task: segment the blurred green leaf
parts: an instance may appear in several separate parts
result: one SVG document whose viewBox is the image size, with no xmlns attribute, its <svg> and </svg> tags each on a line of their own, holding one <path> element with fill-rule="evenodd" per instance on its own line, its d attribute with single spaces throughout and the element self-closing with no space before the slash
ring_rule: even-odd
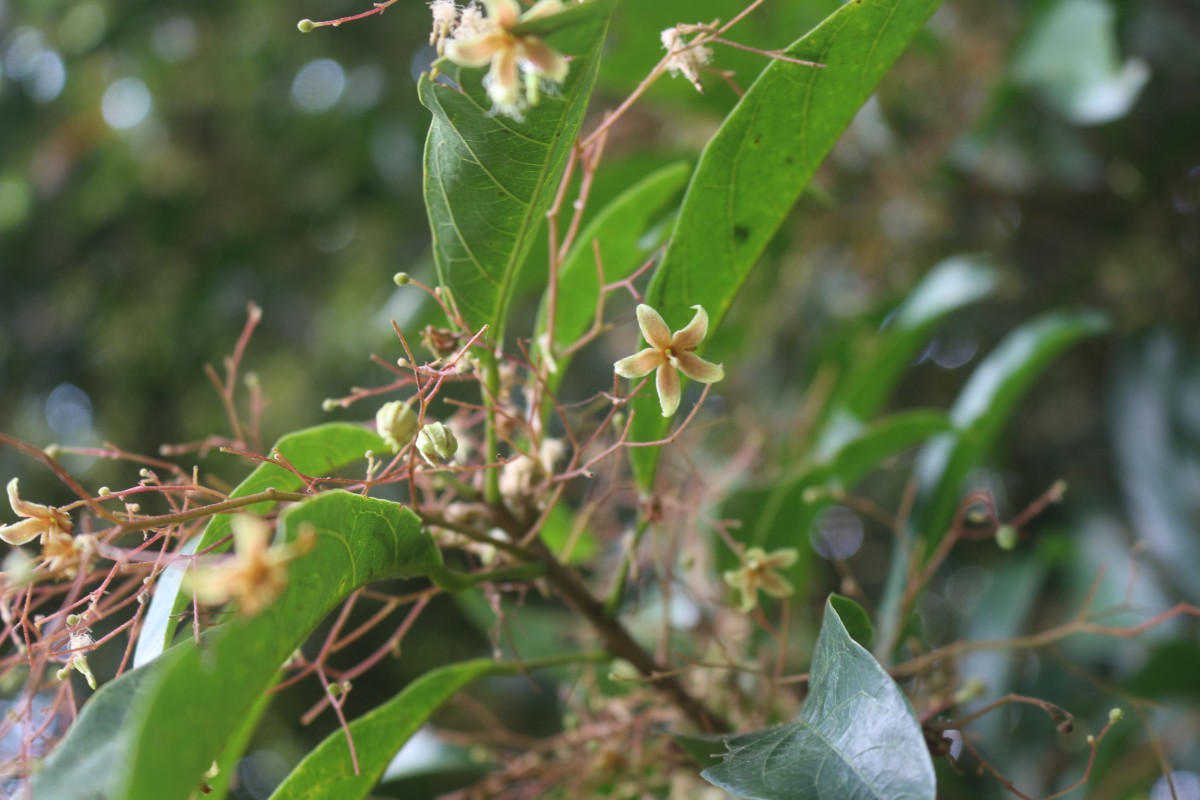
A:
<svg viewBox="0 0 1200 800">
<path fill-rule="evenodd" d="M 1081 125 L 1095 125 L 1110 122 L 1126 115 L 1136 102 L 1151 73 L 1145 61 L 1134 58 L 1121 63 L 1116 34 L 1116 13 L 1109 0 L 1058 0 L 1049 9 L 1032 30 L 1012 65 L 1012 76 L 1016 83 L 1033 89 L 1067 119 Z"/>
<path fill-rule="evenodd" d="M 726 741 L 729 751 L 722 763 L 702 771 L 701 776 L 735 796 L 760 800 L 839 800 L 850 797 L 887 798 L 891 800 L 934 798 L 936 793 L 934 770 L 921 728 L 904 694 L 873 657 L 850 636 L 831 598 L 826 604 L 824 620 L 813 655 L 809 695 L 798 719 L 786 725 L 733 737 Z"/>
<path fill-rule="evenodd" d="M 482 659 L 445 666 L 425 673 L 394 697 L 349 724 L 349 733 L 353 740 L 358 769 L 357 775 L 347 742 L 347 732 L 341 729 L 332 733 L 304 758 L 271 796 L 271 800 L 349 800 L 367 797 L 378 782 L 395 755 L 436 710 L 467 684 L 481 677 L 523 674 L 544 665 L 568 663 L 580 658 L 573 655 L 524 663 L 502 662 Z"/>
<path fill-rule="evenodd" d="M 649 287 L 646 300 L 670 322 L 691 318 L 690 306 L 700 303 L 710 314 L 712 330 L 716 330 L 746 278 L 820 164 L 888 70 L 940 4 L 940 0 L 861 0 L 845 5 L 786 50 L 790 57 L 824 63 L 823 70 L 775 60 L 765 69 L 707 145 L 685 197 L 675 233 Z M 647 442 L 660 438 L 671 421 L 662 418 L 652 391 L 635 400 L 634 439 Z M 652 485 L 659 448 L 631 448 L 630 454 L 641 487 Z"/>
<path fill-rule="evenodd" d="M 1190 638 L 1169 641 L 1158 645 L 1151 651 L 1149 659 L 1142 669 L 1124 684 L 1125 690 L 1141 697 L 1151 699 L 1180 698 L 1194 703 L 1200 701 L 1200 684 L 1195 680 L 1200 671 L 1200 642 Z"/>
<path fill-rule="evenodd" d="M 34 780 L 34 794 L 40 798 L 77 798 L 85 786 L 97 796 L 165 800 L 189 798 L 197 789 L 202 776 L 240 728 L 245 717 L 269 688 L 278 670 L 325 615 L 350 593 L 373 580 L 420 575 L 441 564 L 441 555 L 412 512 L 394 503 L 338 491 L 326 493 L 288 509 L 279 517 L 287 541 L 294 541 L 302 529 L 316 532 L 313 550 L 289 564 L 288 587 L 273 604 L 254 618 L 238 617 L 203 633 L 198 644 L 188 640 L 166 651 L 162 656 L 102 687 Z"/>
<path fill-rule="evenodd" d="M 847 359 L 846 370 L 829 399 L 826 408 L 845 410 L 861 419 L 867 419 L 879 409 L 890 394 L 897 380 L 925 345 L 936 327 L 950 313 L 981 300 L 996 290 L 997 272 L 989 261 L 981 256 L 961 255 L 949 258 L 934 266 L 888 317 L 877 336 L 862 342 Z"/>
<path fill-rule="evenodd" d="M 381 452 L 388 446 L 377 433 L 364 427 L 346 423 L 329 423 L 291 433 L 281 438 L 273 448 L 303 474 L 311 476 L 328 475 L 352 463 L 363 460 L 368 450 Z M 160 655 L 171 644 L 178 624 L 179 616 L 190 599 L 179 592 L 186 566 L 173 565 L 166 568 L 158 579 L 139 634 L 134 655 L 134 666 L 141 666 Z M 241 498 L 270 489 L 293 491 L 303 488 L 303 482 L 296 474 L 276 464 L 260 463 L 247 478 L 230 493 L 230 498 Z M 228 549 L 230 543 L 216 544 L 231 535 L 231 515 L 217 515 L 209 521 L 202 534 L 187 542 L 179 553 L 188 556 L 201 550 L 216 554 Z M 264 502 L 244 507 L 243 513 L 262 514 L 270 510 L 274 503 Z"/>
<path fill-rule="evenodd" d="M 482 84 L 483 71 L 449 66 L 443 72 L 460 87 L 453 88 L 422 74 L 419 85 L 420 100 L 434 114 L 425 147 L 425 198 L 430 219 L 439 283 L 449 289 L 460 311 L 471 326 L 490 325 L 493 339 L 501 339 L 516 277 L 535 239 L 534 235 L 552 201 L 588 105 L 614 0 L 602 0 L 570 8 L 548 19 L 530 22 L 552 45 L 571 55 L 586 48 L 586 54 L 574 60 L 560 95 L 547 95 L 518 122 L 490 112 L 492 104 Z M 560 33 L 546 33 L 547 25 Z"/>
<path fill-rule="evenodd" d="M 851 598 L 834 593 L 828 599 L 831 606 L 837 613 L 844 625 L 849 636 L 865 649 L 869 649 L 874 636 L 874 627 L 868 615 L 861 605 Z"/>
<path fill-rule="evenodd" d="M 976 368 L 951 409 L 950 415 L 955 431 L 930 441 L 920 454 L 916 468 L 919 492 L 913 518 L 914 529 L 927 541 L 926 552 L 931 553 L 949 525 L 961 494 L 962 482 L 969 471 L 984 461 L 1019 401 L 1037 378 L 1064 349 L 1084 338 L 1097 335 L 1107 330 L 1110 323 L 1105 315 L 1094 312 L 1050 312 L 1024 324 L 1008 335 Z"/>
<path fill-rule="evenodd" d="M 605 282 L 610 283 L 626 277 L 637 269 L 661 244 L 660 237 L 649 235 L 651 226 L 665 214 L 686 183 L 691 171 L 690 164 L 679 162 L 663 168 L 644 178 L 614 199 L 583 229 L 561 267 L 558 285 L 558 303 L 555 316 L 554 345 L 558 369 L 547 381 L 552 392 L 560 383 L 570 357 L 558 354 L 586 333 L 592 323 L 599 300 L 601 287 L 593 242 L 599 251 Z M 537 331 L 539 335 L 546 331 L 549 297 L 543 297 L 538 317 Z"/>
</svg>

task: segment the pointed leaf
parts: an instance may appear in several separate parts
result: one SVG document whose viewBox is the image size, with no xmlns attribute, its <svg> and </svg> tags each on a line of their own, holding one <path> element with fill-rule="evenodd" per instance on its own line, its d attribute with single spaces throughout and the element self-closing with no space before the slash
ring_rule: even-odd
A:
<svg viewBox="0 0 1200 800">
<path fill-rule="evenodd" d="M 647 302 L 669 319 L 688 318 L 691 305 L 700 304 L 708 311 L 715 331 L 745 280 L 817 168 L 892 65 L 940 4 L 942 0 L 857 0 L 843 6 L 786 51 L 789 56 L 825 64 L 823 70 L 775 60 L 761 74 L 706 147 L 686 195 L 674 236 L 647 292 Z M 669 422 L 656 410 L 657 398 L 649 391 L 635 401 L 634 438 L 641 442 L 660 439 Z M 652 484 L 659 448 L 630 448 L 630 453 L 642 487 Z"/>
<path fill-rule="evenodd" d="M 242 721 L 269 688 L 282 665 L 327 613 L 352 591 L 376 579 L 421 575 L 441 564 L 440 553 L 413 513 L 393 503 L 338 491 L 320 495 L 285 511 L 279 520 L 289 542 L 303 529 L 312 529 L 317 537 L 313 550 L 289 564 L 288 586 L 278 599 L 257 617 L 239 617 L 203 633 L 199 644 L 185 640 L 144 667 L 130 671 L 98 691 L 34 780 L 34 795 L 40 798 L 75 798 L 85 786 L 98 797 L 185 800 L 197 789 L 203 774 L 242 729 Z"/>
<path fill-rule="evenodd" d="M 345 423 L 329 423 L 287 434 L 276 443 L 273 449 L 281 454 L 299 471 L 307 475 L 328 475 L 352 463 L 363 460 L 368 450 L 382 451 L 387 446 L 378 434 L 361 426 Z M 158 656 L 171 644 L 182 612 L 190 599 L 179 594 L 185 567 L 169 566 L 158 578 L 139 634 L 134 656 L 134 666 L 142 666 Z M 303 488 L 303 481 L 292 472 L 276 464 L 260 463 L 253 471 L 229 496 L 234 499 L 248 496 L 270 489 L 294 491 Z M 204 550 L 217 554 L 228 549 L 229 545 L 212 546 L 231 535 L 230 515 L 217 515 L 210 520 L 202 534 L 186 543 L 179 553 L 188 555 Z M 264 502 L 243 508 L 244 513 L 265 513 L 275 504 Z"/>
<path fill-rule="evenodd" d="M 425 147 L 424 193 L 431 224 L 434 254 L 440 284 L 449 289 L 458 308 L 472 327 L 491 326 L 492 337 L 500 339 L 517 274 L 533 243 L 537 228 L 551 203 L 587 109 L 613 4 L 612 0 L 597 0 L 521 26 L 567 54 L 583 54 L 573 61 L 561 93 L 548 94 L 519 121 L 491 113 L 492 103 L 482 85 L 484 70 L 449 67 L 444 71 L 460 89 L 422 75 L 419 85 L 420 101 L 434 114 Z"/>
<path fill-rule="evenodd" d="M 922 731 L 904 694 L 868 651 L 851 638 L 833 602 L 827 601 L 823 623 L 813 655 L 809 696 L 796 722 L 731 738 L 727 742 L 729 752 L 721 764 L 702 771 L 702 777 L 736 796 L 758 800 L 841 800 L 845 798 L 876 798 L 880 800 L 933 800 L 936 791 L 934 770 Z"/>
</svg>

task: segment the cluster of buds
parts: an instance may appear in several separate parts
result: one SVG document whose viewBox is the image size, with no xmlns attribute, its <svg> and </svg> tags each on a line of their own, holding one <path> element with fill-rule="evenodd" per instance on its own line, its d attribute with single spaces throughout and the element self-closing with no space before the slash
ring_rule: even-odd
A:
<svg viewBox="0 0 1200 800">
<path fill-rule="evenodd" d="M 517 0 L 482 0 L 486 17 L 472 4 L 460 10 L 453 0 L 434 0 L 431 7 L 434 22 L 430 40 L 439 53 L 457 65 L 470 68 L 491 67 L 483 82 L 494 105 L 494 111 L 520 121 L 526 109 L 537 105 L 543 81 L 560 85 L 567 77 L 569 66 L 565 57 L 537 37 L 512 32 L 519 24 L 558 13 L 564 8 L 562 0 L 541 0 L 523 14 Z"/>
</svg>

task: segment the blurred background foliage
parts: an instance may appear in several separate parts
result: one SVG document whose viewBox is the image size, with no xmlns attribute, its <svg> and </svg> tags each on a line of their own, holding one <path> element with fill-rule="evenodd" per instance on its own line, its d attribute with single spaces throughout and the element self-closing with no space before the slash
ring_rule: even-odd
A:
<svg viewBox="0 0 1200 800">
<path fill-rule="evenodd" d="M 1194 0 L 962 0 L 947 4 L 851 127 L 745 289 L 717 344 L 730 376 L 716 405 L 733 420 L 717 441 L 767 436 L 767 465 L 804 437 L 797 413 L 820 366 L 836 360 L 841 341 L 869 334 L 920 276 L 949 255 L 980 252 L 1001 268 L 999 294 L 950 318 L 903 377 L 891 406 L 947 408 L 978 359 L 1018 323 L 1051 308 L 1091 307 L 1111 314 L 1115 334 L 1074 349 L 1045 374 L 1014 415 L 990 467 L 970 479 L 996 491 L 1002 514 L 1018 511 L 1059 478 L 1069 482 L 1068 502 L 1042 516 L 1017 554 L 964 547 L 918 605 L 927 642 L 1048 627 L 1073 613 L 1099 567 L 1110 570 L 1102 594 L 1121 599 L 1135 542 L 1145 550 L 1136 600 L 1144 609 L 1200 598 L 1200 325 L 1200 4 Z M 389 279 L 398 269 L 432 279 L 419 165 L 428 115 L 416 102 L 415 76 L 431 62 L 425 4 L 403 1 L 378 18 L 301 37 L 294 23 L 357 13 L 368 4 L 337 0 L 184 3 L 170 0 L 0 0 L 0 428 L 35 444 L 97 445 L 106 440 L 141 453 L 225 431 L 220 403 L 202 373 L 230 352 L 252 300 L 266 311 L 247 358 L 270 401 L 263 426 L 266 440 L 330 416 L 367 420 L 374 408 L 324 414 L 321 399 L 387 380 L 367 355 L 399 356 L 389 319 L 413 333 L 432 318 L 417 292 L 396 290 Z M 1181 780 L 1200 798 L 1195 675 L 1200 658 L 1195 625 L 1180 623 L 1138 640 L 1072 642 L 1062 652 L 1098 678 L 1150 698 L 1189 701 L 1149 713 Z M 712 75 L 702 97 L 681 80 L 661 82 L 612 135 L 589 213 L 651 168 L 695 156 L 737 96 Z M 742 6 L 725 0 L 626 2 L 616 18 L 593 110 L 619 103 L 659 57 L 657 32 L 676 23 L 727 19 Z M 1047 791 L 1076 775 L 1083 743 L 1060 738 L 1030 713 L 995 715 L 986 753 L 1029 792 Z M 1037 651 L 976 666 L 1020 691 L 1046 697 L 1090 720 L 1120 702 Z M 1168 797 L 1145 727 L 1132 723 L 1107 740 L 1089 797 Z M 293 728 L 302 697 L 269 716 L 245 771 L 241 797 L 260 797 L 330 725 Z M 424 644 L 467 657 L 486 651 L 485 635 L 469 633 L 460 610 L 437 603 L 382 686 L 420 673 Z M 785 45 L 836 7 L 830 0 L 771 0 L 737 29 L 736 40 L 768 49 Z M 496 713 L 529 734 L 555 729 L 558 713 L 523 680 L 490 691 L 509 705 Z M 854 564 L 858 581 L 875 592 L 887 569 L 888 533 L 842 508 L 831 524 L 863 528 Z M 21 475 L 27 497 L 67 499 L 47 474 L 11 452 L 0 451 L 0 475 Z M 137 481 L 129 466 L 71 456 L 66 462 L 91 488 Z M 901 457 L 859 489 L 893 509 L 912 460 Z M 747 87 L 764 60 L 726 47 L 714 63 Z M 578 361 L 579 381 L 606 385 L 613 355 L 600 346 Z M 998 787 L 941 771 L 944 796 L 982 797 Z M 816 609 L 839 575 L 823 561 L 811 567 L 806 593 Z M 232 458 L 209 456 L 204 466 L 236 481 L 243 469 Z M 539 287 L 537 251 L 526 284 Z M 534 291 L 517 310 L 533 317 Z M 411 784 L 396 797 L 433 791 Z M 770 482 L 769 468 L 746 483 Z"/>
</svg>

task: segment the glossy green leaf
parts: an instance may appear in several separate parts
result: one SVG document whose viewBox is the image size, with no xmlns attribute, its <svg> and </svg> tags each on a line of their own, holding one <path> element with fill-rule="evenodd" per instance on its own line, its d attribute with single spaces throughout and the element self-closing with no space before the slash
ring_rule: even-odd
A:
<svg viewBox="0 0 1200 800">
<path fill-rule="evenodd" d="M 981 463 L 990 451 L 1017 403 L 1037 378 L 1064 349 L 1082 339 L 1108 330 L 1108 320 L 1104 315 L 1092 312 L 1051 312 L 1024 324 L 1006 337 L 976 368 L 954 404 L 949 415 L 956 431 L 929 442 L 918 459 L 916 474 L 920 489 L 914 515 L 914 529 L 929 542 L 925 552 L 931 552 L 949 525 L 960 496 L 962 482 L 968 471 Z"/>
<path fill-rule="evenodd" d="M 858 0 L 845 5 L 787 49 L 788 56 L 824 63 L 823 70 L 775 60 L 761 74 L 706 147 L 686 195 L 673 237 L 647 291 L 647 300 L 669 323 L 681 325 L 691 318 L 690 306 L 700 304 L 709 312 L 712 330 L 716 330 L 748 275 L 818 167 L 885 74 L 940 4 L 942 0 Z M 660 439 L 670 421 L 663 419 L 652 391 L 635 400 L 634 438 L 641 442 Z M 631 457 L 642 487 L 652 484 L 658 448 L 631 448 Z"/>
<path fill-rule="evenodd" d="M 686 183 L 691 171 L 690 164 L 675 163 L 654 172 L 615 198 L 581 231 L 561 267 L 558 284 L 558 297 L 554 329 L 554 346 L 558 369 L 549 379 L 551 389 L 556 388 L 569 360 L 559 354 L 587 332 L 594 319 L 601 288 L 593 243 L 599 251 L 605 282 L 610 283 L 627 277 L 645 262 L 661 244 L 661 236 L 652 235 L 651 226 L 662 218 Z M 544 298 L 539 312 L 537 330 L 539 335 L 546 331 L 548 298 Z"/>
<path fill-rule="evenodd" d="M 888 317 L 878 335 L 862 342 L 847 360 L 846 370 L 826 406 L 846 411 L 865 421 L 880 408 L 903 372 L 927 343 L 934 330 L 950 313 L 981 300 L 993 292 L 997 285 L 997 272 L 987 260 L 978 256 L 954 256 L 939 263 L 911 290 L 904 300 Z"/>
<path fill-rule="evenodd" d="M 482 85 L 484 71 L 447 65 L 443 72 L 458 85 L 454 88 L 423 74 L 418 87 L 420 100 L 433 114 L 424 154 L 424 192 L 432 230 L 433 248 L 440 284 L 450 290 L 460 312 L 473 327 L 489 324 L 494 338 L 501 338 L 517 274 L 535 240 L 536 230 L 551 202 L 581 126 L 596 75 L 613 1 L 598 0 L 522 26 L 522 30 L 544 36 L 549 44 L 568 54 L 579 54 L 560 93 L 548 94 L 519 121 L 491 113 L 492 103 Z"/>
<path fill-rule="evenodd" d="M 788 724 L 727 739 L 729 751 L 722 763 L 701 772 L 702 777 L 735 796 L 757 800 L 842 800 L 846 798 L 877 798 L 881 800 L 932 800 L 936 793 L 934 770 L 922 731 L 904 694 L 869 652 L 851 638 L 833 603 L 827 600 L 824 620 L 813 655 L 809 695 L 797 719 Z"/>
<path fill-rule="evenodd" d="M 244 719 L 271 685 L 278 670 L 325 615 L 354 590 L 376 579 L 421 575 L 441 564 L 440 553 L 411 511 L 393 503 L 338 491 L 326 493 L 286 510 L 279 519 L 289 542 L 303 529 L 316 534 L 314 549 L 290 564 L 288 587 L 271 606 L 254 618 L 237 617 L 202 634 L 199 644 L 187 639 L 147 665 L 131 671 L 100 689 L 33 783 L 35 796 L 50 799 L 79 797 L 80 787 L 88 787 L 99 797 L 157 800 L 186 799 L 196 790 L 203 774 L 241 728 Z"/>
<path fill-rule="evenodd" d="M 436 710 L 467 684 L 481 677 L 522 674 L 545 666 L 579 660 L 578 655 L 523 663 L 503 662 L 482 659 L 450 665 L 427 672 L 390 700 L 350 723 L 349 728 L 354 744 L 359 773 L 355 774 L 345 731 L 340 729 L 331 734 L 303 759 L 271 796 L 271 800 L 351 800 L 368 796 L 396 754 Z"/>
<path fill-rule="evenodd" d="M 329 423 L 293 432 L 281 438 L 272 448 L 304 475 L 324 476 L 365 458 L 365 452 L 372 450 L 381 452 L 387 447 L 382 438 L 372 430 L 348 423 Z M 159 576 L 138 637 L 134 657 L 134 666 L 142 666 L 158 656 L 171 644 L 182 612 L 189 600 L 179 593 L 185 568 L 171 565 Z M 261 463 L 229 495 L 234 499 L 249 496 L 269 489 L 296 491 L 303 488 L 303 481 L 292 472 L 276 464 Z M 189 555 L 202 550 L 213 553 L 224 552 L 230 544 L 216 545 L 231 534 L 229 515 L 218 515 L 211 519 L 201 535 L 187 542 L 179 553 Z M 265 502 L 244 507 L 244 513 L 266 513 L 275 503 Z"/>
</svg>

